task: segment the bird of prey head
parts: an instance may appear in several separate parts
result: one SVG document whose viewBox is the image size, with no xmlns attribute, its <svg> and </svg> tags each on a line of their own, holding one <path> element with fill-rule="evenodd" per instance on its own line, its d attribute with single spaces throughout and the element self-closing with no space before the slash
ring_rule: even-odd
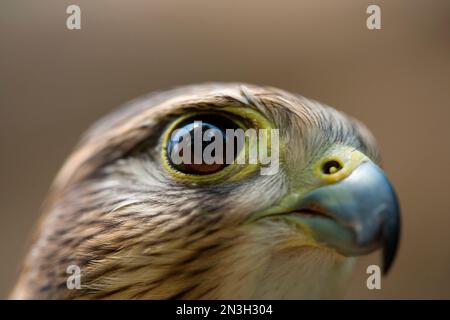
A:
<svg viewBox="0 0 450 320">
<path fill-rule="evenodd" d="M 53 185 L 18 282 L 12 294 L 13 298 L 50 298 L 199 299 L 334 298 L 347 286 L 355 257 L 382 248 L 384 272 L 388 270 L 395 256 L 399 234 L 399 209 L 394 191 L 379 167 L 379 157 L 373 137 L 361 123 L 324 104 L 277 89 L 234 83 L 190 86 L 150 95 L 133 102 L 95 124 L 82 139 L 59 173 Z M 175 166 L 167 157 L 171 132 L 178 127 L 198 121 L 222 131 L 230 127 L 238 128 L 279 129 L 279 169 L 275 174 L 263 175 L 257 169 L 261 164 L 245 164 Z M 67 286 L 67 267 L 74 265 L 81 269 L 81 288 L 70 290 Z"/>
</svg>

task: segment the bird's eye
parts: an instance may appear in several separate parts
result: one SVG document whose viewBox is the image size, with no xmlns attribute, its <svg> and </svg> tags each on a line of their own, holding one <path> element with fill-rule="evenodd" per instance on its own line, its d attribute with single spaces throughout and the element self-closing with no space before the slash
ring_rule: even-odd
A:
<svg viewBox="0 0 450 320">
<path fill-rule="evenodd" d="M 178 171 L 186 174 L 205 175 L 215 173 L 223 169 L 233 161 L 239 151 L 229 147 L 230 142 L 227 133 L 228 129 L 234 130 L 240 127 L 234 121 L 224 116 L 213 114 L 205 114 L 191 117 L 179 123 L 172 131 L 167 141 L 166 148 L 167 159 L 171 166 Z"/>
</svg>

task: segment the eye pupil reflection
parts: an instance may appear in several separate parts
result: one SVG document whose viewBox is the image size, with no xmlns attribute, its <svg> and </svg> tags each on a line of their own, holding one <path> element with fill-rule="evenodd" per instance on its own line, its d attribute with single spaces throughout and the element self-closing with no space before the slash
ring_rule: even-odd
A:
<svg viewBox="0 0 450 320">
<path fill-rule="evenodd" d="M 182 123 L 175 128 L 167 144 L 167 151 L 168 159 L 173 168 L 184 173 L 203 175 L 218 172 L 227 166 L 226 161 L 227 138 L 226 133 L 226 129 L 233 129 L 238 128 L 236 124 L 230 120 L 215 116 L 210 115 L 207 117 L 191 119 Z M 205 149 L 210 146 L 208 151 L 212 159 L 205 158 Z M 219 148 L 211 147 L 212 144 L 216 144 Z M 172 158 L 177 154 L 177 159 Z M 237 154 L 233 154 L 233 159 L 236 155 Z M 201 142 L 196 145 L 199 140 Z M 184 154 L 185 150 L 188 154 Z"/>
</svg>

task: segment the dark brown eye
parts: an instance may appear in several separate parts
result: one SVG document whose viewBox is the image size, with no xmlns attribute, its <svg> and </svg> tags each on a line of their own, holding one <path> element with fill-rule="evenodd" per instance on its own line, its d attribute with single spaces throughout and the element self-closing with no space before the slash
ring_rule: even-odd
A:
<svg viewBox="0 0 450 320">
<path fill-rule="evenodd" d="M 172 132 L 167 143 L 167 157 L 172 167 L 181 172 L 191 174 L 202 175 L 211 174 L 220 171 L 229 164 L 227 160 L 234 159 L 237 153 L 234 147 L 232 153 L 227 158 L 227 146 L 230 142 L 227 136 L 227 129 L 235 130 L 239 127 L 230 119 L 216 115 L 202 115 L 187 120 L 179 124 Z"/>
</svg>

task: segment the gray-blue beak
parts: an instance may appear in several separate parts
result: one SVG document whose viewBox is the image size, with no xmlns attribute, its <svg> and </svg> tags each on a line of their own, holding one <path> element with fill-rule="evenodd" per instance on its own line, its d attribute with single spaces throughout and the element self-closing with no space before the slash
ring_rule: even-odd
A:
<svg viewBox="0 0 450 320">
<path fill-rule="evenodd" d="M 321 219 L 309 218 L 302 222 L 308 224 L 318 240 L 325 242 L 344 255 L 359 255 L 368 253 L 381 247 L 383 251 L 383 273 L 387 273 L 392 265 L 395 257 L 399 241 L 400 229 L 400 210 L 395 191 L 381 169 L 369 160 L 361 164 L 346 178 L 336 183 L 320 187 L 304 195 L 295 208 L 300 211 L 312 211 L 319 212 L 332 219 Z M 341 232 L 336 232 L 336 221 L 339 226 Z"/>
</svg>

